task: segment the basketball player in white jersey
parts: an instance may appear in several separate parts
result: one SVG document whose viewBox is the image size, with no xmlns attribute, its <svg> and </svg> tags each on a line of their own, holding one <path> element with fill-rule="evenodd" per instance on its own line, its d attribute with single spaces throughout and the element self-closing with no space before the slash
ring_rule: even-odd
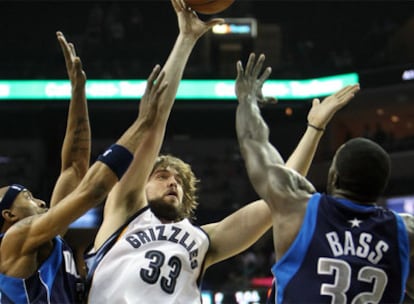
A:
<svg viewBox="0 0 414 304">
<path fill-rule="evenodd" d="M 167 121 L 174 99 L 177 87 L 188 58 L 197 40 L 218 21 L 203 23 L 182 0 L 171 0 L 177 14 L 180 31 L 173 50 L 164 67 L 169 86 L 165 92 L 165 97 L 161 106 L 165 108 L 165 116 L 163 120 L 157 120 L 153 126 L 153 133 L 144 138 L 135 153 L 134 160 L 124 177 L 114 188 L 108 197 L 104 211 L 104 220 L 97 234 L 93 249 L 87 257 L 91 284 L 88 303 L 201 303 L 200 284 L 203 273 L 210 266 L 235 255 L 248 248 L 271 227 L 270 211 L 264 201 L 255 201 L 221 221 L 200 227 L 193 226 L 190 220 L 196 208 L 196 187 L 197 181 L 189 165 L 172 156 L 158 156 L 164 136 Z M 302 173 L 306 173 L 322 133 L 309 128 L 290 160 L 290 165 Z M 315 102 L 309 115 L 311 121 L 327 123 L 338 109 L 348 103 L 352 96 L 345 96 L 340 100 L 329 97 L 324 103 Z"/>
</svg>

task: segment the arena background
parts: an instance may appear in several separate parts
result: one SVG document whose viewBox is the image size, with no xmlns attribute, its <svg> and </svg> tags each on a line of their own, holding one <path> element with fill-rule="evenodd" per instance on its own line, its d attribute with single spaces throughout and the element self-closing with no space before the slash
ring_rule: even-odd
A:
<svg viewBox="0 0 414 304">
<path fill-rule="evenodd" d="M 414 213 L 414 121 L 414 84 L 410 77 L 414 63 L 414 1 L 283 1 L 237 0 L 230 8 L 217 16 L 225 18 L 252 18 L 257 21 L 257 36 L 234 39 L 219 39 L 210 34 L 202 38 L 193 52 L 184 74 L 184 79 L 235 79 L 235 60 L 245 60 L 251 51 L 264 52 L 273 70 L 272 79 L 305 79 L 347 73 L 358 73 L 362 90 L 353 101 L 334 118 L 322 140 L 309 175 L 320 191 L 324 191 L 324 183 L 330 158 L 334 150 L 350 136 L 367 136 L 375 140 L 391 153 L 393 164 L 391 181 L 381 202 L 393 208 Z M 145 79 L 155 64 L 165 62 L 177 34 L 176 18 L 169 1 L 0 1 L 0 80 L 26 80 L 67 79 L 62 54 L 54 32 L 61 30 L 69 41 L 73 41 L 82 60 L 88 79 Z M 238 149 L 234 125 L 236 101 L 208 100 L 177 100 L 171 115 L 162 152 L 176 155 L 191 163 L 201 182 L 196 224 L 202 224 L 218 220 L 257 197 L 248 181 Z M 4 185 L 14 182 L 22 183 L 32 189 L 35 195 L 47 200 L 58 175 L 60 151 L 66 123 L 67 100 L 2 100 L 0 104 L 0 181 Z M 263 303 L 273 258 L 271 237 L 268 233 L 255 245 L 244 253 L 209 269 L 204 279 L 203 290 L 211 292 L 210 303 Z M 92 161 L 109 144 L 121 134 L 137 115 L 138 100 L 90 100 L 89 109 L 92 132 Z M 277 105 L 263 108 L 263 114 L 271 129 L 271 140 L 287 159 L 303 132 L 311 100 L 282 100 Z M 79 251 L 92 238 L 100 219 L 99 207 L 89 219 L 70 230 L 69 237 Z"/>
</svg>

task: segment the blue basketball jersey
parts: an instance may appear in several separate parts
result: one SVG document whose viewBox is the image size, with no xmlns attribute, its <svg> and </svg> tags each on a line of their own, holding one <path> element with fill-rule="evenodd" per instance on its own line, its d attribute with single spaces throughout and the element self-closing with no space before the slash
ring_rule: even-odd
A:
<svg viewBox="0 0 414 304">
<path fill-rule="evenodd" d="M 68 303 L 81 303 L 83 295 L 83 285 L 79 275 L 78 275 L 71 249 L 67 245 L 59 236 L 54 239 L 54 247 L 49 257 L 43 263 L 40 267 L 37 272 L 27 279 L 16 278 L 0 274 L 0 303 L 4 304 L 13 303 L 17 304 L 22 303 L 57 303 L 61 304 Z M 4 237 L 1 234 L 0 238 Z"/>
<path fill-rule="evenodd" d="M 316 192 L 309 201 L 302 226 L 296 238 L 289 249 L 272 268 L 275 280 L 274 302 L 279 303 L 398 303 L 402 301 L 409 269 L 409 247 L 408 234 L 402 218 L 397 214 L 387 209 L 376 206 L 363 206 L 344 199 L 339 199 Z"/>
</svg>

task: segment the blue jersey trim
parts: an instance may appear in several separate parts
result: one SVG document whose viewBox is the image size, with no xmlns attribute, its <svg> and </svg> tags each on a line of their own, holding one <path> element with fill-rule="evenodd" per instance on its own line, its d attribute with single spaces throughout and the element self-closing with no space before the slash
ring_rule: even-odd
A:
<svg viewBox="0 0 414 304">
<path fill-rule="evenodd" d="M 205 264 L 206 260 L 205 256 L 202 263 L 201 268 L 200 274 L 198 278 L 197 279 L 197 284 L 201 291 L 201 288 L 204 276 L 206 269 L 206 268 Z M 211 242 L 211 240 L 209 234 L 200 226 L 198 226 L 194 225 L 190 222 L 194 227 L 198 229 L 206 235 L 208 242 L 208 248 L 210 248 Z"/>
<path fill-rule="evenodd" d="M 149 209 L 149 206 L 145 206 L 125 221 L 125 223 L 120 226 L 104 243 L 97 251 L 91 254 L 85 254 L 84 257 L 87 267 L 86 286 L 88 290 L 90 286 L 93 278 L 93 276 L 95 271 L 99 264 L 106 254 L 113 246 L 117 241 L 119 236 L 122 232 L 131 222 L 134 219 L 140 215 L 148 209 Z"/>
<path fill-rule="evenodd" d="M 306 252 L 312 239 L 316 225 L 318 209 L 321 193 L 315 193 L 309 200 L 302 226 L 297 236 L 291 246 L 278 262 L 272 267 L 272 272 L 275 278 L 277 303 L 283 303 L 284 289 L 286 288 L 287 284 L 297 272 L 301 265 L 305 256 L 302 252 Z"/>
<path fill-rule="evenodd" d="M 9 291 L 8 295 L 4 294 L 4 296 L 11 300 L 14 303 L 27 303 L 27 299 L 28 297 L 26 291 L 22 282 L 22 279 L 10 277 L 0 274 L 0 293 L 4 293 L 3 288 L 7 286 L 7 290 L 9 290 Z"/>
<path fill-rule="evenodd" d="M 399 251 L 400 255 L 401 267 L 401 278 L 402 286 L 401 297 L 400 301 L 403 302 L 404 297 L 405 293 L 406 283 L 408 278 L 410 266 L 410 259 L 409 238 L 407 230 L 404 222 L 401 216 L 397 212 L 392 211 L 395 215 L 397 224 L 398 236 L 400 249 Z"/>
<path fill-rule="evenodd" d="M 39 270 L 41 279 L 46 285 L 48 297 L 52 296 L 51 295 L 51 290 L 55 280 L 57 274 L 61 265 L 63 256 L 62 255 L 63 250 L 62 247 L 62 240 L 57 237 L 53 240 L 55 241 L 54 247 L 55 247 L 51 254 L 48 258 L 45 263 L 43 263 Z"/>
<path fill-rule="evenodd" d="M 367 212 L 367 213 L 375 211 L 378 207 L 379 206 L 373 205 L 369 205 L 359 204 L 349 200 L 342 198 L 335 197 L 335 200 L 336 202 L 359 212 Z"/>
</svg>

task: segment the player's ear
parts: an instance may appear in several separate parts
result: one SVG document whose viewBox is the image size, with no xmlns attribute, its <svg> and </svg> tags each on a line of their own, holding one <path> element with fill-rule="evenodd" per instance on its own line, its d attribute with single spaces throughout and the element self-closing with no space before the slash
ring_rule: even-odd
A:
<svg viewBox="0 0 414 304">
<path fill-rule="evenodd" d="M 16 215 L 9 209 L 4 209 L 2 212 L 2 217 L 3 217 L 5 222 L 13 223 L 17 221 L 18 219 Z"/>
</svg>

